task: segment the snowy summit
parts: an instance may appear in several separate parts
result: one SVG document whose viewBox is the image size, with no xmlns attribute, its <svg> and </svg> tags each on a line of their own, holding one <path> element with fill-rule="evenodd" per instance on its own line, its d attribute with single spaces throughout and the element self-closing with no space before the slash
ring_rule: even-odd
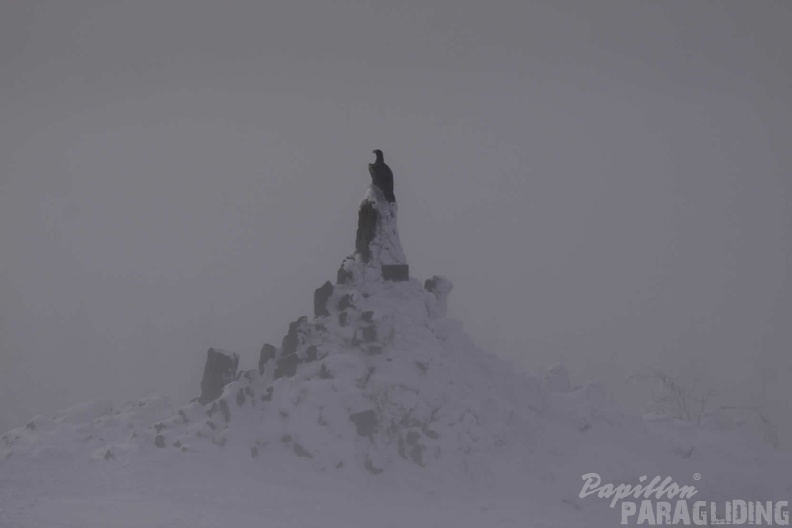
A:
<svg viewBox="0 0 792 528">
<path fill-rule="evenodd" d="M 53 417 L 40 416 L 2 436 L 0 452 L 0 525 L 19 526 L 217 526 L 221 525 L 296 526 L 610 526 L 620 523 L 620 513 L 609 501 L 581 493 L 584 475 L 602 475 L 603 482 L 632 483 L 647 475 L 664 475 L 688 486 L 694 473 L 705 477 L 695 485 L 706 500 L 777 500 L 792 493 L 792 459 L 769 449 L 747 430 L 710 425 L 701 427 L 664 417 L 632 417 L 615 407 L 598 384 L 573 386 L 564 367 L 551 369 L 544 382 L 479 349 L 457 321 L 447 318 L 447 299 L 453 284 L 441 274 L 421 280 L 410 276 L 397 225 L 398 208 L 373 181 L 360 203 L 354 251 L 343 260 L 334 280 L 321 285 L 314 293 L 314 313 L 295 318 L 283 339 L 262 345 L 257 368 L 238 370 L 245 357 L 215 348 L 208 350 L 200 397 L 176 407 L 157 396 L 116 406 L 105 399 L 77 405 Z"/>
</svg>

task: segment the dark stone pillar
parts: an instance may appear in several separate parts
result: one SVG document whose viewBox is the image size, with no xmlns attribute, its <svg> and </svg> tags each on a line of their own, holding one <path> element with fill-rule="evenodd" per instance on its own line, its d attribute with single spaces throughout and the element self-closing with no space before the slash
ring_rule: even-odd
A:
<svg viewBox="0 0 792 528">
<path fill-rule="evenodd" d="M 224 386 L 235 379 L 239 358 L 237 354 L 233 354 L 229 355 L 211 348 L 207 351 L 207 357 L 202 381 L 201 382 L 201 395 L 198 401 L 202 404 L 206 404 L 217 399 L 221 396 Z"/>
<path fill-rule="evenodd" d="M 301 335 L 304 335 L 307 330 L 307 316 L 301 316 L 294 322 L 290 323 L 288 333 L 282 340 L 281 355 L 285 356 L 296 352 L 297 348 L 300 343 L 300 339 Z"/>
<path fill-rule="evenodd" d="M 270 361 L 275 359 L 276 354 L 276 350 L 274 346 L 268 343 L 263 345 L 260 354 L 259 362 L 258 364 L 259 374 L 263 375 L 265 371 L 265 367 L 266 363 Z"/>
<path fill-rule="evenodd" d="M 330 314 L 326 307 L 327 301 L 332 294 L 333 290 L 333 286 L 331 282 L 327 281 L 319 288 L 314 291 L 314 311 L 315 317 L 326 316 Z"/>
<path fill-rule="evenodd" d="M 361 205 L 359 211 L 359 217 L 356 238 L 356 250 L 361 256 L 364 262 L 368 263 L 371 257 L 369 245 L 373 240 L 375 235 L 378 218 L 378 213 L 372 202 L 368 201 L 364 201 Z"/>
</svg>

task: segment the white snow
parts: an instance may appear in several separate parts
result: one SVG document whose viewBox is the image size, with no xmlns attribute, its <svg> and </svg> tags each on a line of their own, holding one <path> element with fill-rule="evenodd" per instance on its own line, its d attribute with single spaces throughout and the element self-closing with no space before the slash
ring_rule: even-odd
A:
<svg viewBox="0 0 792 528">
<path fill-rule="evenodd" d="M 37 417 L 0 438 L 0 527 L 266 526 L 271 527 L 474 527 L 505 526 L 526 527 L 615 526 L 620 514 L 603 498 L 578 496 L 586 473 L 599 472 L 604 482 L 635 483 L 640 475 L 671 477 L 680 484 L 695 484 L 704 500 L 788 500 L 792 494 L 792 456 L 773 451 L 747 428 L 711 420 L 701 427 L 660 416 L 632 416 L 612 405 L 604 388 L 593 382 L 574 389 L 564 367 L 553 368 L 542 381 L 477 348 L 458 322 L 445 318 L 445 304 L 452 282 L 436 275 L 431 292 L 418 280 L 384 282 L 374 267 L 353 258 L 344 263 L 355 279 L 335 287 L 327 305 L 331 315 L 308 320 L 300 327 L 297 354 L 302 360 L 294 376 L 274 380 L 272 361 L 263 376 L 251 370 L 226 386 L 220 400 L 204 407 L 196 402 L 175 406 L 160 396 L 115 406 L 105 399 L 74 406 L 53 418 Z M 396 208 L 370 190 L 365 199 L 374 201 L 384 222 L 378 227 L 372 252 L 374 262 L 406 263 L 396 229 Z"/>
</svg>

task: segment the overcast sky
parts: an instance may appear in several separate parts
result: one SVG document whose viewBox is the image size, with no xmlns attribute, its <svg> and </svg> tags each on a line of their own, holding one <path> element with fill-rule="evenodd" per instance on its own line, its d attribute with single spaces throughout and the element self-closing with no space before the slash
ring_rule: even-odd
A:
<svg viewBox="0 0 792 528">
<path fill-rule="evenodd" d="M 0 12 L 0 430 L 83 400 L 107 396 L 119 401 L 159 391 L 181 401 L 198 394 L 206 348 L 216 345 L 242 354 L 242 367 L 253 368 L 263 342 L 279 343 L 290 321 L 311 312 L 313 290 L 334 274 L 353 246 L 358 205 L 368 183 L 372 149 L 381 148 L 395 175 L 401 237 L 414 277 L 446 274 L 455 284 L 450 307 L 480 345 L 538 373 L 558 361 L 569 365 L 576 383 L 598 378 L 620 399 L 636 407 L 648 396 L 628 378 L 647 366 L 658 366 L 717 389 L 722 403 L 763 405 L 781 423 L 792 411 L 792 153 L 792 3 L 763 1 L 342 2 L 5 0 Z"/>
</svg>

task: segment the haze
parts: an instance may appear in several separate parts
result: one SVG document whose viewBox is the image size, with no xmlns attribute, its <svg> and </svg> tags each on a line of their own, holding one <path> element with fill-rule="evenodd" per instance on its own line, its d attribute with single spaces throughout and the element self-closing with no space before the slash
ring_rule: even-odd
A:
<svg viewBox="0 0 792 528">
<path fill-rule="evenodd" d="M 39 2 L 4 1 L 0 27 L 0 431 L 80 401 L 107 396 L 119 401 L 157 391 L 182 402 L 197 394 L 206 349 L 212 345 L 239 352 L 243 368 L 253 368 L 263 342 L 279 343 L 289 322 L 312 311 L 312 295 L 353 249 L 358 205 L 370 180 L 366 167 L 379 147 L 394 172 L 401 238 L 415 278 L 444 274 L 455 283 L 450 307 L 479 344 L 540 375 L 554 363 L 565 362 L 578 383 L 598 378 L 616 398 L 637 409 L 648 401 L 648 390 L 629 377 L 652 365 L 717 390 L 719 404 L 758 404 L 781 426 L 782 442 L 791 446 L 792 302 L 792 184 L 790 180 L 792 5 L 782 2 L 426 2 Z"/>
</svg>

